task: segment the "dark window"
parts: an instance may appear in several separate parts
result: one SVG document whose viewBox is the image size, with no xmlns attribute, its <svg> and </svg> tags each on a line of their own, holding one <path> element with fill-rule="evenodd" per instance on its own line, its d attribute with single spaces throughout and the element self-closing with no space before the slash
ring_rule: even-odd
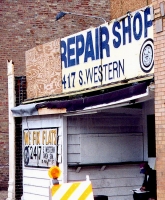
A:
<svg viewBox="0 0 165 200">
<path fill-rule="evenodd" d="M 148 115 L 147 118 L 147 124 L 148 140 L 148 157 L 156 157 L 156 152 L 155 137 L 155 115 Z"/>
</svg>

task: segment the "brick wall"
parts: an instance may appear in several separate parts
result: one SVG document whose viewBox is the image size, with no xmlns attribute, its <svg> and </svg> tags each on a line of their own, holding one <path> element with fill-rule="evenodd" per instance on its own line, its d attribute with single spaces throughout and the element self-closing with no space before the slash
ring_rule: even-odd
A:
<svg viewBox="0 0 165 200">
<path fill-rule="evenodd" d="M 164 43 L 165 39 L 165 18 L 163 18 L 163 31 L 158 33 L 157 34 L 156 29 L 155 27 L 157 19 L 155 19 L 154 24 L 154 54 L 155 58 L 154 59 L 155 81 L 155 113 L 156 133 L 156 159 L 157 179 L 157 194 L 158 200 L 164 200 L 165 198 L 165 146 L 165 47 Z M 159 5 L 160 1 L 156 0 L 153 0 L 153 4 L 155 11 L 155 13 L 160 13 L 160 9 Z"/>
<path fill-rule="evenodd" d="M 135 0 L 112 0 L 111 2 L 110 0 L 111 7 L 111 11 L 110 13 L 111 19 L 114 19 L 124 15 L 129 11 L 131 11 L 131 12 L 139 9 L 151 4 L 152 1 L 150 0 L 137 0 L 139 1 Z"/>
<path fill-rule="evenodd" d="M 0 190 L 5 190 L 7 189 L 8 175 L 8 134 L 5 134 L 7 133 L 1 131 L 0 134 Z"/>
</svg>

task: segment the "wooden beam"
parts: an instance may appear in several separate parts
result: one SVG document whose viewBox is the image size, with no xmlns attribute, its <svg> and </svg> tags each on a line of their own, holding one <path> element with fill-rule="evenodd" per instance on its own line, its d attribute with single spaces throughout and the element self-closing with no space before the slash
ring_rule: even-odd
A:
<svg viewBox="0 0 165 200">
<path fill-rule="evenodd" d="M 57 114 L 66 113 L 66 108 L 60 108 L 62 109 L 55 108 L 51 109 L 45 108 L 39 108 L 38 111 L 39 116 L 40 115 L 53 114 Z"/>
</svg>

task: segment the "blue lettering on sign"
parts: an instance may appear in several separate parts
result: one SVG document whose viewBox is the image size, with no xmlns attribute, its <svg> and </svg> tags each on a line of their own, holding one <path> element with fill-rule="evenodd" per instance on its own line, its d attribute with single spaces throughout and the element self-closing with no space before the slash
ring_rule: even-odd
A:
<svg viewBox="0 0 165 200">
<path fill-rule="evenodd" d="M 76 53 L 76 65 L 79 65 L 80 61 L 79 62 L 79 57 L 83 54 L 84 50 L 84 38 L 82 34 L 81 34 L 77 36 L 76 37 L 76 50 L 77 48 Z"/>
<path fill-rule="evenodd" d="M 106 57 L 110 57 L 110 53 L 109 38 L 109 31 L 108 31 L 107 27 L 101 27 L 101 48 L 100 57 L 102 60 L 103 56 L 103 51 L 105 50 L 106 53 Z M 105 40 L 103 40 L 103 36 L 105 36 Z"/>
<path fill-rule="evenodd" d="M 70 57 L 75 55 L 75 50 L 72 46 L 71 48 L 71 45 L 75 44 L 75 37 L 70 37 L 72 38 L 68 38 L 68 40 L 67 45 L 68 43 L 67 47 L 68 57 L 67 55 L 68 59 L 68 67 L 76 65 L 75 64 L 75 59 Z"/>
<path fill-rule="evenodd" d="M 148 35 L 148 28 L 152 26 L 152 21 L 150 20 L 148 20 L 148 16 L 150 15 L 150 8 L 149 7 L 145 9 L 144 12 L 144 37 L 147 37 Z"/>
<path fill-rule="evenodd" d="M 61 62 L 62 60 L 64 64 L 64 68 L 67 68 L 68 64 L 67 66 L 67 56 L 66 45 L 65 41 L 61 40 L 60 44 L 61 46 Z"/>
<path fill-rule="evenodd" d="M 95 60 L 94 50 L 93 43 L 92 34 L 90 30 L 88 33 L 87 31 L 87 37 L 86 41 L 85 50 L 84 62 L 87 62 L 90 57 L 92 59 L 90 60 Z"/>
<path fill-rule="evenodd" d="M 99 72 L 98 78 L 99 82 L 102 82 L 103 78 L 102 70 L 102 66 L 100 65 L 98 68 L 98 74 Z"/>
<path fill-rule="evenodd" d="M 97 83 L 98 81 L 98 67 L 96 67 L 98 66 L 94 67 L 94 83 Z"/>
<path fill-rule="evenodd" d="M 83 73 L 80 69 L 79 74 L 79 83 L 81 87 L 83 84 Z"/>
<path fill-rule="evenodd" d="M 122 60 L 114 61 L 109 63 L 102 66 L 100 65 L 85 69 L 85 71 L 81 70 L 79 70 L 77 74 L 74 72 L 68 73 L 68 74 L 63 76 L 62 82 L 63 88 L 64 89 L 74 88 L 75 86 L 75 80 L 78 79 L 79 86 L 82 87 L 86 84 L 95 84 L 100 83 L 103 81 L 111 80 L 115 80 L 117 78 L 124 76 L 124 59 Z"/>
<path fill-rule="evenodd" d="M 142 34 L 142 18 L 139 12 L 135 14 L 133 21 L 133 33 L 135 40 L 139 40 L 141 38 Z M 139 22 L 139 26 L 136 26 L 136 23 Z M 139 33 L 137 29 L 139 28 Z"/>
<path fill-rule="evenodd" d="M 92 80 L 93 68 L 90 68 L 86 69 L 86 76 L 87 84 L 91 81 L 92 83 Z"/>
<path fill-rule="evenodd" d="M 122 26 L 123 30 L 122 28 L 123 32 L 123 45 L 127 44 L 126 43 L 126 37 L 128 34 L 128 39 L 130 44 L 131 42 L 131 38 L 132 40 L 131 35 L 131 17 L 129 16 L 123 20 L 122 22 Z M 126 25 L 126 20 L 127 18 L 127 21 L 128 25 Z"/>
<path fill-rule="evenodd" d="M 61 60 L 63 68 L 67 68 L 71 67 L 92 61 L 111 57 L 112 48 L 120 48 L 120 46 L 125 45 L 131 43 L 135 40 L 136 41 L 141 40 L 139 39 L 148 37 L 148 30 L 152 25 L 152 21 L 150 18 L 150 8 L 148 7 L 142 12 L 136 12 L 133 16 L 129 16 L 121 20 L 121 22 L 117 21 L 113 22 L 112 25 L 106 26 L 102 26 L 86 31 L 76 34 L 78 35 L 68 37 L 61 40 Z M 111 73 L 111 66 L 109 70 L 110 78 L 114 76 Z M 114 69 L 116 69 L 116 64 L 113 64 Z M 96 77 L 94 82 L 99 82 Z M 99 69 L 99 74 L 101 71 Z M 101 79 L 103 78 L 99 78 L 99 80 Z M 93 73 L 96 74 L 96 72 Z M 115 71 L 117 70 L 112 70 Z"/>
<path fill-rule="evenodd" d="M 97 60 L 101 58 L 102 59 L 105 53 L 106 57 L 110 57 L 109 32 L 108 29 L 105 25 L 104 27 L 96 28 L 95 30 L 95 34 L 92 34 L 92 31 L 88 31 L 86 35 L 87 36 L 80 34 L 75 37 L 75 36 L 70 37 L 65 41 L 66 40 L 61 40 L 61 60 L 64 68 L 73 67 L 71 66 L 79 65 L 80 63 L 80 57 L 83 56 L 83 62 L 85 63 L 91 60 Z"/>
<path fill-rule="evenodd" d="M 121 29 L 121 26 L 119 22 L 117 21 L 115 22 L 114 23 L 114 24 L 112 28 L 113 35 L 116 36 L 117 40 L 115 39 L 113 39 L 113 45 L 116 49 L 117 48 L 121 45 L 121 37 L 120 33 L 115 29 L 119 29 L 117 30 Z"/>
<path fill-rule="evenodd" d="M 96 37 L 95 41 L 96 53 L 96 60 L 100 59 L 99 58 L 100 49 L 99 51 L 100 47 L 99 49 L 100 46 L 100 41 L 99 36 L 100 38 L 99 32 L 100 28 L 96 28 L 95 31 L 95 39 Z"/>
</svg>

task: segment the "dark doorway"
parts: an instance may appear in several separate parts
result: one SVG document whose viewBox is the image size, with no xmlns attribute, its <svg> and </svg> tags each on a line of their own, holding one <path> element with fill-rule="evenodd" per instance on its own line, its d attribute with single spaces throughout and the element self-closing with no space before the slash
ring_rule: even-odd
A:
<svg viewBox="0 0 165 200">
<path fill-rule="evenodd" d="M 156 151 L 155 136 L 155 115 L 147 115 L 147 124 L 148 140 L 148 157 L 156 157 Z"/>
</svg>

